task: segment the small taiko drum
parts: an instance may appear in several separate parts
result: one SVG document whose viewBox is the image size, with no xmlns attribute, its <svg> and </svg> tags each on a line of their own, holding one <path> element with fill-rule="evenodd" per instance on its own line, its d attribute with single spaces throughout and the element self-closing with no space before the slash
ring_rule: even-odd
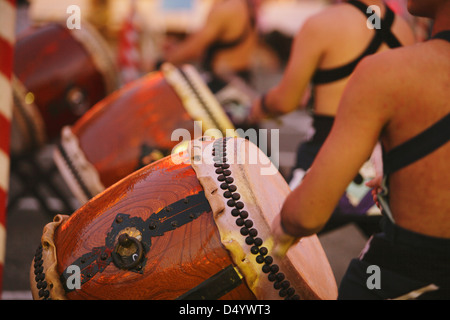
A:
<svg viewBox="0 0 450 320">
<path fill-rule="evenodd" d="M 17 154 L 37 149 L 47 142 L 60 136 L 61 129 L 66 125 L 72 124 L 78 119 L 91 107 L 107 95 L 117 89 L 119 79 L 116 64 L 109 46 L 97 31 L 90 26 L 87 22 L 83 22 L 81 29 L 70 30 L 63 24 L 55 23 L 33 26 L 20 36 L 15 45 L 13 89 L 14 99 L 11 152 Z"/>
<path fill-rule="evenodd" d="M 133 173 L 96 196 L 70 216 L 57 215 L 53 221 L 45 226 L 43 235 L 30 269 L 30 283 L 34 299 L 89 299 L 206 300 L 227 299 L 240 300 L 263 299 L 337 299 L 337 288 L 334 276 L 317 235 L 306 237 L 290 248 L 284 257 L 273 255 L 273 239 L 271 235 L 271 224 L 290 190 L 284 179 L 263 152 L 247 139 L 228 137 L 209 141 L 192 140 L 186 151 L 163 158 Z"/>
<path fill-rule="evenodd" d="M 63 128 L 60 142 L 55 150 L 54 159 L 67 184 L 77 199 L 83 203 L 132 172 L 183 147 L 183 141 L 187 142 L 195 137 L 209 134 L 222 136 L 231 135 L 235 132 L 233 125 L 212 93 L 203 81 L 196 69 L 190 65 L 176 67 L 170 64 L 164 64 L 160 70 L 150 73 L 118 90 L 98 103 L 72 126 Z"/>
</svg>

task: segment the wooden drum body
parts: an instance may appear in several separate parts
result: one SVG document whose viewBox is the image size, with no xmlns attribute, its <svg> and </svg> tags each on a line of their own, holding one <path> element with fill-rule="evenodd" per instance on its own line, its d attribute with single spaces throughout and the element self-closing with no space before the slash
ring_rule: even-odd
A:
<svg viewBox="0 0 450 320">
<path fill-rule="evenodd" d="M 19 38 L 15 46 L 13 87 L 14 95 L 13 123 L 12 128 L 12 153 L 16 154 L 35 149 L 41 146 L 49 140 L 59 137 L 62 128 L 66 125 L 72 124 L 84 114 L 93 105 L 118 88 L 118 75 L 113 56 L 108 46 L 97 32 L 86 23 L 79 29 L 69 30 L 64 24 L 51 23 L 30 28 Z"/>
<path fill-rule="evenodd" d="M 54 154 L 55 162 L 68 185 L 78 200 L 83 203 L 132 172 L 154 161 L 171 154 L 172 150 L 180 145 L 180 135 L 172 135 L 178 130 L 185 135 L 182 139 L 189 141 L 196 136 L 202 136 L 206 131 L 212 130 L 226 136 L 228 130 L 234 131 L 234 127 L 213 95 L 202 81 L 200 76 L 192 66 L 187 65 L 179 69 L 166 63 L 160 71 L 151 73 L 131 83 L 104 99 L 91 109 L 71 127 L 65 127 L 62 132 L 61 142 Z"/>
<path fill-rule="evenodd" d="M 281 258 L 271 255 L 273 244 L 270 232 L 271 221 L 278 212 L 289 191 L 289 187 L 264 154 L 249 141 L 239 138 L 224 138 L 211 141 L 194 140 L 185 152 L 163 158 L 133 173 L 99 194 L 70 216 L 56 216 L 54 221 L 46 226 L 30 272 L 31 289 L 35 299 L 137 299 L 165 300 L 174 299 L 208 300 L 215 299 L 335 299 L 338 293 L 331 268 L 317 236 L 306 237 L 289 250 L 287 256 Z M 271 174 L 266 176 L 262 167 L 270 168 Z M 256 155 L 256 162 L 251 159 L 246 155 Z M 234 164 L 230 158 L 239 159 Z"/>
</svg>

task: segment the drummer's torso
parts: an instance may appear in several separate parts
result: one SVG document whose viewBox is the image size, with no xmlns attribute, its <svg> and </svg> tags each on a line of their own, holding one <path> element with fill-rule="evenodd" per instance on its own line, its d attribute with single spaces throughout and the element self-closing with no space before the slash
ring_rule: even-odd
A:
<svg viewBox="0 0 450 320">
<path fill-rule="evenodd" d="M 220 74 L 232 72 L 236 72 L 249 69 L 251 65 L 251 59 L 257 44 L 257 36 L 254 21 L 252 21 L 253 10 L 247 0 L 222 0 L 214 5 L 212 10 L 216 10 L 220 12 L 223 18 L 223 31 L 221 35 L 212 46 L 216 44 L 233 44 L 226 48 L 217 49 L 214 53 L 212 61 L 212 69 L 216 74 Z"/>
<path fill-rule="evenodd" d="M 336 5 L 324 10 L 323 12 L 315 17 L 317 23 L 323 26 L 327 26 L 326 38 L 317 40 L 323 42 L 322 54 L 317 67 L 320 70 L 333 69 L 337 67 L 343 66 L 352 61 L 364 52 L 372 40 L 376 31 L 367 27 L 367 18 L 353 6 L 344 3 L 340 5 Z M 318 114 L 331 115 L 335 115 L 342 95 L 351 76 L 348 76 L 339 80 L 324 84 L 314 85 L 314 109 Z M 392 24 L 391 31 L 403 45 L 410 45 L 414 43 L 414 35 L 408 23 L 401 17 L 396 15 Z M 386 13 L 386 9 L 381 0 L 378 4 L 381 11 L 381 16 L 384 17 Z M 379 48 L 377 53 L 391 49 L 385 42 Z M 376 5 L 376 0 L 372 2 Z"/>
<path fill-rule="evenodd" d="M 237 73 L 241 71 L 246 71 L 250 70 L 252 65 L 251 60 L 254 55 L 254 51 L 256 46 L 256 35 L 253 31 L 252 35 L 248 36 L 246 40 L 235 48 L 231 50 L 225 50 L 217 53 L 213 62 L 213 70 L 215 74 L 226 74 L 230 72 Z"/>
<path fill-rule="evenodd" d="M 449 98 L 450 64 L 448 57 L 450 53 L 450 44 L 440 40 L 434 40 L 403 49 L 392 60 L 392 65 L 385 66 L 386 69 L 393 68 L 396 72 L 392 76 L 395 90 L 390 96 L 389 108 L 392 116 L 383 133 L 383 141 L 386 151 L 391 150 L 414 137 L 439 121 L 450 112 Z M 390 206 L 396 223 L 406 228 L 426 234 L 450 239 L 450 223 L 448 218 L 450 214 L 450 203 L 449 199 L 450 183 L 450 172 L 448 168 L 448 160 L 450 156 L 450 145 L 448 141 L 443 146 L 405 167 L 391 174 L 389 178 L 390 194 Z"/>
</svg>

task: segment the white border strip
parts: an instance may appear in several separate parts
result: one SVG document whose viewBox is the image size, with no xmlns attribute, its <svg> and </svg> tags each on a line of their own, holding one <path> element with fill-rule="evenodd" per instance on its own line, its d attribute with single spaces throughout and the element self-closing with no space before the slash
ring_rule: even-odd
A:
<svg viewBox="0 0 450 320">
<path fill-rule="evenodd" d="M 0 225 L 0 243 L 6 244 L 6 231 L 5 227 L 1 224 Z M 0 264 L 4 266 L 5 260 L 6 246 L 2 245 L 1 247 L 0 245 Z"/>
<path fill-rule="evenodd" d="M 12 89 L 11 82 L 8 80 L 4 74 L 0 73 L 0 92 L 4 93 L 8 93 L 6 94 L 1 94 L 0 97 L 0 114 L 2 114 L 7 120 L 11 120 L 12 116 L 12 105 L 13 107 Z M 0 16 L 0 20 L 2 19 Z"/>
<path fill-rule="evenodd" d="M 21 290 L 13 291 L 3 291 L 1 294 L 1 300 L 33 300 L 31 291 Z"/>
<path fill-rule="evenodd" d="M 8 190 L 9 188 L 9 174 L 10 160 L 9 155 L 8 155 L 2 150 L 0 150 L 0 188 L 4 190 Z"/>
<path fill-rule="evenodd" d="M 14 18 L 14 23 L 6 23 L 2 24 L 2 28 L 0 28 L 0 37 L 4 39 L 10 43 L 12 45 L 14 44 L 15 40 L 15 23 L 16 9 L 9 2 L 1 1 L 0 2 L 0 21 L 9 21 Z"/>
</svg>

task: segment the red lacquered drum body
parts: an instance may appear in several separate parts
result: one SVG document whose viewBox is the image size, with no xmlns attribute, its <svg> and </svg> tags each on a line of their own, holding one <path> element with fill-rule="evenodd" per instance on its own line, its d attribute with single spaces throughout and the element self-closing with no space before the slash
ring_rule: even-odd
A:
<svg viewBox="0 0 450 320">
<path fill-rule="evenodd" d="M 161 71 L 151 73 L 131 83 L 99 102 L 72 126 L 63 129 L 61 141 L 54 157 L 60 171 L 76 197 L 83 203 L 109 186 L 143 166 L 170 154 L 173 148 L 180 144 L 180 140 L 190 141 L 196 135 L 201 136 L 207 130 L 216 129 L 220 135 L 226 135 L 227 128 L 234 132 L 234 127 L 210 91 L 204 84 L 194 68 L 189 65 L 179 69 L 166 64 Z M 177 129 L 184 137 L 177 134 Z"/>
<path fill-rule="evenodd" d="M 102 193 L 80 209 L 58 227 L 54 234 L 54 243 L 58 262 L 56 272 L 60 275 L 65 273 L 72 264 L 81 268 L 81 289 L 67 290 L 63 295 L 68 299 L 175 299 L 182 296 L 214 275 L 233 265 L 231 257 L 220 241 L 219 232 L 215 225 L 211 209 L 192 167 L 186 164 L 175 165 L 170 156 L 146 167 L 116 184 L 109 192 Z M 124 233 L 136 238 L 143 244 L 145 255 L 135 267 L 129 268 L 116 266 L 112 254 L 118 245 L 119 236 Z M 237 299 L 254 299 L 253 295 L 246 285 L 238 278 L 239 284 L 232 286 L 230 293 L 224 292 L 222 298 Z M 122 254 L 132 256 L 132 252 Z M 126 251 L 125 247 L 118 250 Z M 135 247 L 130 249 L 134 253 Z"/>
<path fill-rule="evenodd" d="M 59 137 L 62 128 L 66 125 L 72 124 L 78 119 L 91 107 L 107 95 L 118 88 L 118 75 L 112 54 L 108 46 L 97 32 L 84 22 L 81 29 L 69 30 L 65 25 L 54 23 L 33 27 L 20 36 L 15 45 L 14 62 L 14 98 L 15 102 L 13 131 L 14 135 L 13 152 L 37 148 L 49 140 Z"/>
<path fill-rule="evenodd" d="M 71 216 L 57 216 L 54 221 L 46 226 L 29 275 L 34 299 L 256 299 L 336 299 L 337 289 L 333 274 L 317 236 L 304 238 L 290 249 L 285 257 L 272 256 L 273 243 L 269 227 L 290 189 L 278 171 L 263 170 L 261 163 L 268 163 L 263 153 L 247 140 L 230 138 L 190 145 L 186 152 L 164 158 L 133 173 L 107 189 L 89 201 Z M 262 162 L 243 161 L 249 154 L 256 155 Z"/>
</svg>

